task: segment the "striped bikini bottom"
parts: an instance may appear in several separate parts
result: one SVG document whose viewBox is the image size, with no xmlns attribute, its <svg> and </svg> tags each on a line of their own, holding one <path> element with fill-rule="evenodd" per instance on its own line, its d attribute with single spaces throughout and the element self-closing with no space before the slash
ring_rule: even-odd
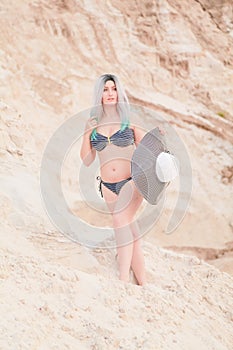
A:
<svg viewBox="0 0 233 350">
<path fill-rule="evenodd" d="M 102 189 L 102 185 L 103 185 L 114 193 L 118 195 L 121 189 L 124 185 L 125 184 L 133 178 L 131 177 L 130 177 L 124 180 L 118 182 L 112 183 L 104 182 L 99 175 L 96 179 L 99 180 L 99 190 L 101 194 L 102 198 L 103 196 Z"/>
</svg>

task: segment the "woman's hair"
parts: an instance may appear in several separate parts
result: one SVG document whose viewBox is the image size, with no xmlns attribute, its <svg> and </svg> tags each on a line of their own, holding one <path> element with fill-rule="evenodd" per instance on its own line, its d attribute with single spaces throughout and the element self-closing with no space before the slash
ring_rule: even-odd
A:
<svg viewBox="0 0 233 350">
<path fill-rule="evenodd" d="M 118 98 L 117 105 L 117 112 L 119 113 L 121 121 L 121 130 L 123 130 L 128 127 L 129 123 L 129 102 L 126 94 L 123 88 L 118 79 L 115 75 L 109 74 L 104 74 L 99 77 L 96 82 L 94 88 L 93 103 L 93 107 L 91 110 L 91 116 L 96 116 L 97 120 L 99 121 L 103 113 L 102 97 L 103 95 L 104 87 L 107 81 L 113 81 L 116 87 L 117 91 Z M 96 137 L 96 129 L 94 129 L 91 135 L 91 139 L 95 139 Z"/>
</svg>

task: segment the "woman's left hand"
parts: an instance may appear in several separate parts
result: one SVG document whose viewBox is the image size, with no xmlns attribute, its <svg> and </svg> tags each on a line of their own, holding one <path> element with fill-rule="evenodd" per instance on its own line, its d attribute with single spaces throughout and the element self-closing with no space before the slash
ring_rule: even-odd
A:
<svg viewBox="0 0 233 350">
<path fill-rule="evenodd" d="M 165 130 L 160 127 L 158 127 L 159 131 L 161 134 L 161 135 L 165 135 L 166 131 L 165 133 Z"/>
</svg>

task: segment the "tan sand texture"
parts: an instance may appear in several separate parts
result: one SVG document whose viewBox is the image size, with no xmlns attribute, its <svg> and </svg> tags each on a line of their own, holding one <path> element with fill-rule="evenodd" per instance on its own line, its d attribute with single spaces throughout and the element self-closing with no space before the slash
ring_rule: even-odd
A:
<svg viewBox="0 0 233 350">
<path fill-rule="evenodd" d="M 232 1 L 183 0 L 143 1 L 44 1 L 0 0 L 0 78 L 0 163 L 0 207 L 1 219 L 0 242 L 0 350 L 61 350 L 65 349 L 92 350 L 130 349 L 157 350 L 231 350 L 233 342 L 233 218 L 232 214 L 233 182 L 233 21 Z M 156 223 L 144 237 L 144 246 L 148 283 L 145 287 L 136 286 L 133 276 L 129 285 L 118 281 L 115 249 L 91 249 L 74 242 L 57 230 L 46 213 L 40 193 L 40 165 L 46 145 L 56 130 L 72 116 L 90 108 L 93 82 L 102 73 L 117 74 L 125 87 L 131 103 L 143 106 L 158 114 L 172 127 L 183 141 L 190 157 L 193 184 L 190 203 L 182 223 L 169 236 L 164 232 L 177 197 L 178 184 L 175 180 L 167 190 L 163 213 Z M 112 223 L 104 213 L 100 215 L 85 202 L 79 192 L 78 173 L 81 166 L 79 155 L 80 139 L 67 154 L 62 171 L 62 187 L 71 211 L 89 224 L 107 227 Z M 138 114 L 136 121 L 150 127 L 149 118 Z"/>
</svg>

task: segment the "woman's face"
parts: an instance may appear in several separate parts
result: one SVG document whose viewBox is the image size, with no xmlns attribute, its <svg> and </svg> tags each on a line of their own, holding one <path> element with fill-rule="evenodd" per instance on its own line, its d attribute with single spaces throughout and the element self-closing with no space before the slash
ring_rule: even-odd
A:
<svg viewBox="0 0 233 350">
<path fill-rule="evenodd" d="M 111 80 L 109 80 L 105 83 L 102 98 L 102 103 L 105 104 L 116 104 L 118 99 L 118 96 L 116 87 L 115 83 Z"/>
</svg>

